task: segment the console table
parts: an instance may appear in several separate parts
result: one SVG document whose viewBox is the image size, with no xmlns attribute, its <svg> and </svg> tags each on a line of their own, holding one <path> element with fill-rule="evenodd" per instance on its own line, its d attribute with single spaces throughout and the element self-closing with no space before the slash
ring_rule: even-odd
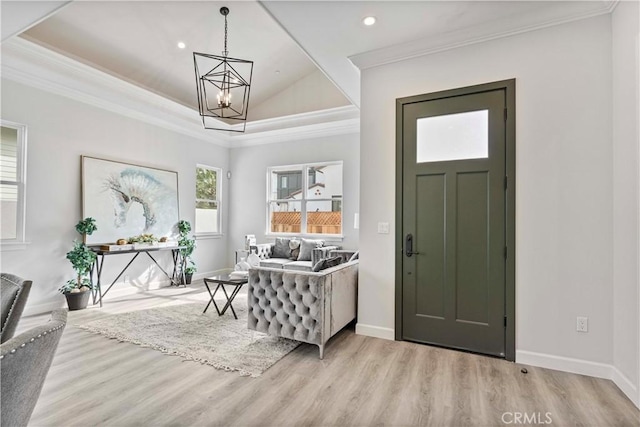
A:
<svg viewBox="0 0 640 427">
<path fill-rule="evenodd" d="M 103 298 L 134 261 L 141 253 L 145 253 L 158 267 L 167 277 L 171 281 L 171 285 L 178 286 L 185 283 L 184 278 L 184 265 L 185 261 L 179 252 L 183 247 L 179 246 L 153 247 L 118 251 L 112 251 L 102 250 L 96 247 L 90 247 L 97 255 L 96 260 L 91 268 L 90 275 L 90 279 L 93 286 L 94 282 L 94 272 L 96 277 L 94 290 L 92 292 L 93 302 L 94 306 L 98 301 L 101 308 Z M 126 254 L 135 254 L 132 258 L 117 276 L 103 293 L 101 280 L 105 257 L 115 255 L 123 255 Z M 171 275 L 160 265 L 152 255 L 151 252 L 159 252 L 162 251 L 171 251 L 173 263 L 173 270 Z"/>
</svg>

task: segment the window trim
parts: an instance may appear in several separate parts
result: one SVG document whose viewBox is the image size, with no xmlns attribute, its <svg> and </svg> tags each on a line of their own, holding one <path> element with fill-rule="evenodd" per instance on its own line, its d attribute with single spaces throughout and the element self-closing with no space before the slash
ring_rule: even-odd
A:
<svg viewBox="0 0 640 427">
<path fill-rule="evenodd" d="M 16 162 L 17 170 L 17 184 L 18 194 L 16 222 L 16 238 L 6 239 L 0 238 L 0 244 L 3 250 L 13 250 L 24 249 L 27 243 L 26 238 L 26 203 L 27 181 L 27 126 L 22 124 L 0 119 L 0 126 L 9 128 L 16 129 L 17 133 L 17 153 L 18 157 Z"/>
<path fill-rule="evenodd" d="M 342 241 L 344 236 L 344 163 L 341 159 L 333 161 L 306 163 L 286 165 L 282 165 L 267 167 L 266 178 L 266 193 L 265 237 L 289 237 L 312 238 L 321 238 L 327 240 Z M 341 203 L 341 234 L 326 234 L 310 233 L 306 232 L 307 228 L 307 212 L 306 207 L 308 201 L 327 201 L 331 202 L 337 200 L 332 196 L 331 198 L 315 199 L 307 199 L 306 191 L 308 188 L 308 168 L 331 165 L 340 165 L 342 168 L 342 195 L 340 199 Z M 271 189 L 271 172 L 301 168 L 302 178 L 302 198 L 295 201 L 300 203 L 302 211 L 300 229 L 305 231 L 298 233 L 272 232 L 270 228 L 270 203 L 291 202 L 291 199 L 270 199 Z"/>
<path fill-rule="evenodd" d="M 201 164 L 196 164 L 196 170 L 199 168 L 215 171 L 217 175 L 216 180 L 216 200 L 194 198 L 194 238 L 197 240 L 201 239 L 218 238 L 224 235 L 222 230 L 223 224 L 222 199 L 222 168 Z M 199 201 L 212 201 L 217 203 L 218 217 L 217 232 L 197 232 L 196 228 L 197 226 L 197 221 L 195 217 L 195 204 Z M 197 182 L 197 172 L 196 174 L 196 184 Z"/>
</svg>

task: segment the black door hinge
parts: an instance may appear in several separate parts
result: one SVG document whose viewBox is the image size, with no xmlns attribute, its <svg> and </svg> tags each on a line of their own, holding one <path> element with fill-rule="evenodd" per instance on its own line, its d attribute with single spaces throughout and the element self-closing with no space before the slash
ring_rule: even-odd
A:
<svg viewBox="0 0 640 427">
<path fill-rule="evenodd" d="M 504 327 L 508 326 L 507 325 L 507 316 L 504 316 Z"/>
<path fill-rule="evenodd" d="M 508 115 L 507 111 L 508 111 L 506 107 L 504 110 L 504 120 L 506 123 Z"/>
<path fill-rule="evenodd" d="M 508 255 L 508 249 L 505 245 L 504 250 L 504 258 L 507 259 Z"/>
</svg>

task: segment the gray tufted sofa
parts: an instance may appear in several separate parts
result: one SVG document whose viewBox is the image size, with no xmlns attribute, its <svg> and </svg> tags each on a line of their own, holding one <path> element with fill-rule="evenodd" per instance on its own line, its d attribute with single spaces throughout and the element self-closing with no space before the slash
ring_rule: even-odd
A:
<svg viewBox="0 0 640 427">
<path fill-rule="evenodd" d="M 357 260 L 317 272 L 308 272 L 261 267 L 249 269 L 248 292 L 248 328 L 274 336 L 287 338 L 319 346 L 320 358 L 323 358 L 325 345 L 328 340 L 356 317 L 358 264 Z"/>
<path fill-rule="evenodd" d="M 342 248 L 339 246 L 325 246 L 313 249 L 312 253 L 312 257 L 310 261 L 300 261 L 287 258 L 274 258 L 273 256 L 274 244 L 267 243 L 265 244 L 258 244 L 250 247 L 250 252 L 257 254 L 261 261 L 259 266 L 264 267 L 277 268 L 302 271 L 311 271 L 313 266 L 319 261 L 323 259 L 328 258 L 331 251 Z"/>
</svg>

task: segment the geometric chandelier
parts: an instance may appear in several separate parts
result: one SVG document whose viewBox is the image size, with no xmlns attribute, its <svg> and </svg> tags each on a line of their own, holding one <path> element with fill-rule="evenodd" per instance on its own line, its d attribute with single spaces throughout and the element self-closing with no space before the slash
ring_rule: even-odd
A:
<svg viewBox="0 0 640 427">
<path fill-rule="evenodd" d="M 225 22 L 224 50 L 222 56 L 193 52 L 197 90 L 199 113 L 202 118 L 203 128 L 209 129 L 239 132 L 245 132 L 253 66 L 253 61 L 233 58 L 228 57 L 227 42 L 228 31 L 227 26 L 227 16 L 230 10 L 226 7 L 222 7 L 219 12 L 224 16 Z M 244 125 L 241 129 L 220 127 L 220 119 L 228 123 L 240 122 Z"/>
</svg>

